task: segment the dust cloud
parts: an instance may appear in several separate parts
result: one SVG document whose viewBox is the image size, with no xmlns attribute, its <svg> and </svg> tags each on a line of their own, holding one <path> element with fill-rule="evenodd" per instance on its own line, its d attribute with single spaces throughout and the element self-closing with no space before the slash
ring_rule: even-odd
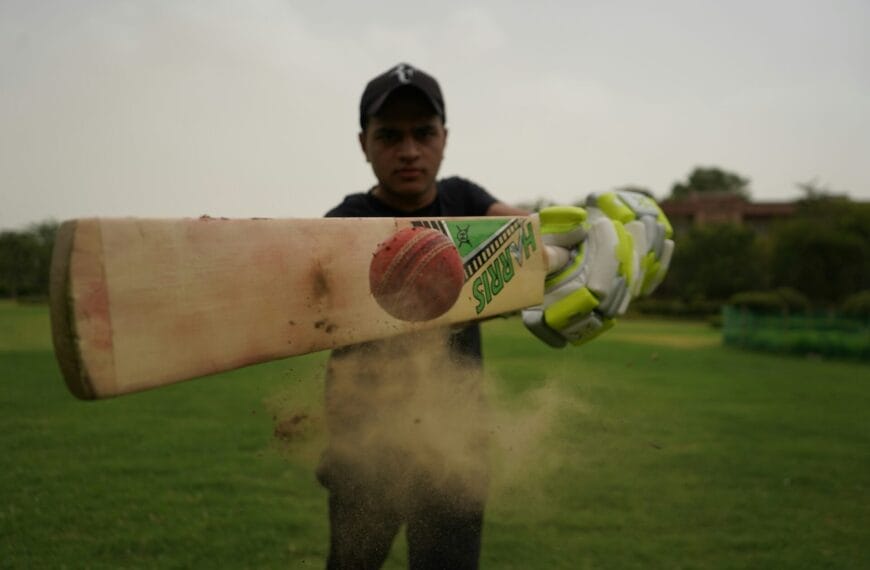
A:
<svg viewBox="0 0 870 570">
<path fill-rule="evenodd" d="M 388 482 L 392 499 L 400 501 L 425 478 L 426 485 L 460 501 L 478 502 L 499 493 L 512 493 L 518 488 L 534 488 L 537 481 L 558 469 L 563 456 L 557 427 L 564 413 L 583 413 L 585 407 L 558 382 L 545 382 L 541 387 L 510 399 L 498 391 L 499 379 L 486 375 L 478 365 L 456 356 L 449 348 L 450 334 L 442 329 L 398 337 L 334 352 L 326 370 L 325 399 L 300 405 L 290 390 L 268 404 L 276 418 L 275 434 L 292 458 L 317 466 L 322 481 L 326 471 L 339 470 L 352 473 L 361 480 Z M 323 373 L 294 385 L 300 386 L 314 381 L 320 387 Z"/>
</svg>

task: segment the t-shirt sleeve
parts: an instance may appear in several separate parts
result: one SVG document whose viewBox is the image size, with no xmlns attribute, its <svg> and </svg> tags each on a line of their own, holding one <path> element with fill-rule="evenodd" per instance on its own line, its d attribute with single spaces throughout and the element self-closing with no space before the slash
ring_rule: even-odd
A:
<svg viewBox="0 0 870 570">
<path fill-rule="evenodd" d="M 342 202 L 337 206 L 328 211 L 324 217 L 363 217 L 372 216 L 371 208 L 367 205 L 364 194 L 352 194 L 346 196 Z"/>
<path fill-rule="evenodd" d="M 482 187 L 475 183 L 461 177 L 451 177 L 443 181 L 444 197 L 449 215 L 480 216 L 484 216 L 491 205 L 499 201 Z M 461 212 L 456 215 L 452 212 Z"/>
</svg>

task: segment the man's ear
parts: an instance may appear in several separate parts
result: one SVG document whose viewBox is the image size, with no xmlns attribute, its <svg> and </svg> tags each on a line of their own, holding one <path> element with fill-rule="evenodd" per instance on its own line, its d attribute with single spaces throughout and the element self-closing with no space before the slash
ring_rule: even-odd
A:
<svg viewBox="0 0 870 570">
<path fill-rule="evenodd" d="M 368 155 L 367 148 L 367 144 L 366 135 L 365 131 L 361 131 L 358 135 L 359 144 L 365 156 L 367 162 L 371 162 Z"/>
</svg>

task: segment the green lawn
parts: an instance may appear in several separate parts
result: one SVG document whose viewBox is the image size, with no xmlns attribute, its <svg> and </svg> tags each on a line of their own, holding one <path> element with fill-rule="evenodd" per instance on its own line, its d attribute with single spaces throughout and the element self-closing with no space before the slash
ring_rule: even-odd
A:
<svg viewBox="0 0 870 570">
<path fill-rule="evenodd" d="M 534 340 L 515 319 L 492 321 L 485 326 L 489 388 L 498 445 L 493 456 L 495 471 L 484 536 L 483 568 L 870 568 L 870 365 L 765 355 L 721 347 L 718 332 L 699 324 L 629 320 L 582 349 L 553 351 Z M 321 396 L 324 354 L 270 363 L 154 391 L 101 402 L 77 402 L 63 387 L 51 351 L 45 307 L 17 307 L 6 302 L 0 310 L 0 568 L 322 568 L 326 544 L 325 495 L 311 473 L 322 441 Z M 291 443 L 274 436 L 276 424 L 293 417 Z M 404 568 L 404 550 L 400 540 L 386 567 Z"/>
</svg>

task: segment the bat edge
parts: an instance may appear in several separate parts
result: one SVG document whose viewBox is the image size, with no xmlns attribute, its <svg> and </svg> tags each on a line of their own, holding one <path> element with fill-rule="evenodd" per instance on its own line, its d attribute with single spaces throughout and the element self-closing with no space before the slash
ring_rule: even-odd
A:
<svg viewBox="0 0 870 570">
<path fill-rule="evenodd" d="M 76 233 L 79 224 L 79 220 L 69 220 L 61 224 L 56 234 L 50 269 L 49 290 L 49 310 L 53 343 L 56 360 L 68 389 L 76 397 L 83 400 L 93 400 L 98 397 L 87 373 L 77 341 L 78 337 L 75 325 L 74 308 L 71 287 L 72 281 L 70 272 Z"/>
</svg>

